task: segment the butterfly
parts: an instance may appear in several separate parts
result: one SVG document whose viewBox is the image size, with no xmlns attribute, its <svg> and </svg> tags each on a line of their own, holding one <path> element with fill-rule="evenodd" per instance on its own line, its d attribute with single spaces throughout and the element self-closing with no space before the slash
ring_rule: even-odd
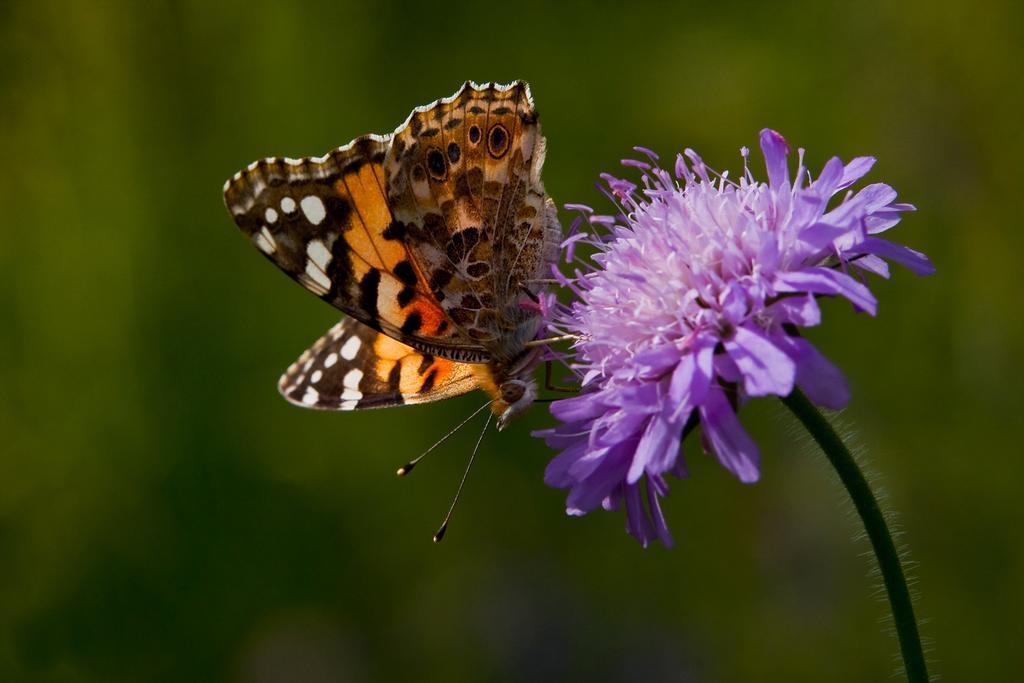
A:
<svg viewBox="0 0 1024 683">
<path fill-rule="evenodd" d="M 288 368 L 279 381 L 279 390 L 289 402 L 309 408 L 344 411 L 433 402 L 481 389 L 488 393 L 499 430 L 536 400 L 537 387 L 532 375 L 543 349 L 533 344 L 544 322 L 537 300 L 557 255 L 562 233 L 553 201 L 546 195 L 540 176 L 546 148 L 528 85 L 520 80 L 507 85 L 467 83 L 452 96 L 418 108 L 390 135 L 366 135 L 320 157 L 298 159 L 270 157 L 251 163 L 224 184 L 225 203 L 238 227 L 268 259 L 309 291 L 347 314 Z"/>
</svg>

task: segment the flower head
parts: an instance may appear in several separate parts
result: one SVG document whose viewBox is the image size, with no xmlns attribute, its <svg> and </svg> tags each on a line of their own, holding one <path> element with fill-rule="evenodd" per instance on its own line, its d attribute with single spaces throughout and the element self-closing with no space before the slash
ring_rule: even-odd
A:
<svg viewBox="0 0 1024 683">
<path fill-rule="evenodd" d="M 744 172 L 736 181 L 710 170 L 692 149 L 677 157 L 674 175 L 658 166 L 655 153 L 637 147 L 649 160 L 624 160 L 623 165 L 640 170 L 640 184 L 603 174 L 608 194 L 619 210 L 616 216 L 597 215 L 586 206 L 568 205 L 581 213 L 562 247 L 575 276 L 556 274 L 576 298 L 553 314 L 552 329 L 577 336 L 571 365 L 583 381 L 581 395 L 552 403 L 551 412 L 562 424 L 538 434 L 561 453 L 548 465 L 544 480 L 554 487 L 569 488 L 566 511 L 574 515 L 626 505 L 628 531 L 645 545 L 656 538 L 672 544 L 658 501 L 668 492 L 665 475 L 686 476 L 680 445 L 685 432 L 700 423 L 703 446 L 743 482 L 755 482 L 759 475 L 759 449 L 737 419 L 737 408 L 751 396 L 786 396 L 798 385 L 816 404 L 835 409 L 845 406 L 850 395 L 843 374 L 800 335 L 800 329 L 820 323 L 819 296 L 844 296 L 856 309 L 874 315 L 877 301 L 862 281 L 868 272 L 888 277 L 887 259 L 924 275 L 934 271 L 925 255 L 879 237 L 915 207 L 896 202 L 896 191 L 880 182 L 832 199 L 870 171 L 875 159 L 861 156 L 845 164 L 834 156 L 812 180 L 799 151 L 797 175 L 790 177 L 787 142 L 777 132 L 765 129 L 759 134 L 769 182 L 756 181 L 748 166 L 749 151 L 743 147 Z M 575 256 L 580 242 L 596 250 L 590 259 Z"/>
</svg>

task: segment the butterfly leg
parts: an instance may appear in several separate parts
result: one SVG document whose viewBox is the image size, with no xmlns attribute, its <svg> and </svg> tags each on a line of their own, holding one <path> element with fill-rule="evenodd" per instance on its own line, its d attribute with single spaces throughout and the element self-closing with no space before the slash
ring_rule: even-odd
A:
<svg viewBox="0 0 1024 683">
<path fill-rule="evenodd" d="M 520 283 L 520 288 L 524 294 L 528 296 L 534 304 L 538 304 L 539 306 L 540 301 L 539 297 L 535 294 L 528 288 L 526 284 Z"/>
<path fill-rule="evenodd" d="M 555 385 L 553 381 L 552 364 L 552 360 L 547 360 L 545 363 L 545 387 L 547 390 L 564 393 L 575 393 L 580 390 L 577 388 Z"/>
</svg>

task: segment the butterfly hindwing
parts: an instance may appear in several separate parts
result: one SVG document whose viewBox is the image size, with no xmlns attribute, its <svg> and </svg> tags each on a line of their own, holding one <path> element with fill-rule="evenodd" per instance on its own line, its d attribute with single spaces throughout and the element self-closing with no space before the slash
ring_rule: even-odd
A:
<svg viewBox="0 0 1024 683">
<path fill-rule="evenodd" d="M 478 387 L 473 365 L 426 354 L 370 328 L 351 318 L 344 318 L 293 363 L 279 380 L 279 390 L 288 401 L 300 406 L 326 410 L 358 410 L 428 402 L 452 397 L 466 393 Z"/>
</svg>

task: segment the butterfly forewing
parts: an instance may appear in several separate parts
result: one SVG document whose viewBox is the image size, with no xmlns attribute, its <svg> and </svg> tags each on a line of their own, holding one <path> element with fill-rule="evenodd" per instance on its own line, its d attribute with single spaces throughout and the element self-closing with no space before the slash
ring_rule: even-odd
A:
<svg viewBox="0 0 1024 683">
<path fill-rule="evenodd" d="M 376 138 L 362 138 L 324 157 L 295 160 L 272 158 L 256 162 L 235 176 L 225 188 L 225 198 L 237 224 L 267 257 L 307 289 L 372 328 L 427 350 L 469 360 L 486 360 L 486 350 L 449 321 L 412 258 L 399 230 L 392 225 L 393 217 L 384 192 L 385 182 L 382 160 L 386 142 Z"/>
</svg>

